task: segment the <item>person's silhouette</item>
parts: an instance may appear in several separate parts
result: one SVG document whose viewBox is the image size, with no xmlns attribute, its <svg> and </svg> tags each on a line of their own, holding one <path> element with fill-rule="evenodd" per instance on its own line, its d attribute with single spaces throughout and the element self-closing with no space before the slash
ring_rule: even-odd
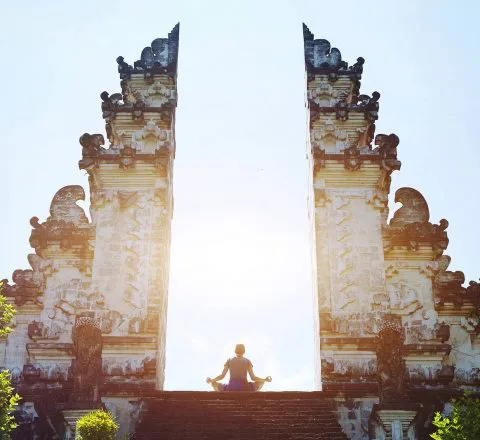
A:
<svg viewBox="0 0 480 440">
<path fill-rule="evenodd" d="M 235 348 L 235 357 L 227 359 L 221 374 L 212 379 L 208 377 L 207 382 L 212 386 L 215 391 L 259 391 L 263 386 L 265 382 L 271 382 L 272 378 L 268 376 L 265 378 L 256 377 L 253 371 L 253 366 L 250 360 L 244 357 L 245 347 L 243 344 L 237 344 Z M 229 384 L 222 384 L 218 382 L 224 378 L 229 370 L 230 374 Z M 254 382 L 249 382 L 247 378 L 247 372 L 250 377 Z"/>
</svg>

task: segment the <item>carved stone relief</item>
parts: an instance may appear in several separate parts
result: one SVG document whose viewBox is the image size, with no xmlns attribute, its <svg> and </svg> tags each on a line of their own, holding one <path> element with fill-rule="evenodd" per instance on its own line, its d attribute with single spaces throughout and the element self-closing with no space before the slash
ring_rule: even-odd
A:
<svg viewBox="0 0 480 440">
<path fill-rule="evenodd" d="M 344 150 L 344 163 L 345 169 L 352 171 L 355 171 L 360 169 L 362 163 L 362 159 L 360 156 L 360 151 L 355 147 L 350 147 Z"/>
<path fill-rule="evenodd" d="M 119 167 L 122 169 L 130 169 L 134 167 L 135 163 L 135 156 L 136 150 L 128 146 L 125 146 L 124 148 L 120 150 L 120 156 Z"/>
<path fill-rule="evenodd" d="M 316 175 L 321 169 L 325 167 L 325 151 L 320 149 L 321 148 L 312 148 L 313 166 L 313 174 Z"/>
<path fill-rule="evenodd" d="M 355 144 L 350 143 L 350 146 L 355 147 L 362 152 L 369 153 L 372 149 L 371 145 L 376 128 L 374 123 L 370 123 L 365 127 L 360 127 L 355 130 L 358 136 L 357 140 Z"/>
<path fill-rule="evenodd" d="M 375 122 L 378 118 L 379 104 L 380 92 L 374 91 L 371 98 L 369 95 L 362 95 L 358 96 L 357 101 L 357 105 L 364 110 L 365 119 L 366 119 L 370 122 Z"/>
<path fill-rule="evenodd" d="M 335 106 L 339 99 L 345 99 L 348 95 L 348 91 L 344 90 L 340 90 L 335 88 L 329 83 L 321 83 L 314 89 L 308 90 L 308 99 L 315 103 L 320 107 L 324 107 Z"/>
<path fill-rule="evenodd" d="M 436 305 L 441 305 L 446 302 L 450 302 L 459 306 L 467 299 L 466 294 L 466 290 L 463 286 L 465 279 L 463 272 L 459 271 L 452 272 L 447 270 L 451 260 L 450 256 L 444 254 L 438 261 L 439 269 L 433 281 L 433 289 L 435 297 L 435 301 Z"/>
<path fill-rule="evenodd" d="M 370 192 L 367 196 L 366 203 L 372 206 L 373 208 L 382 212 L 388 209 L 388 198 L 387 194 L 381 191 L 375 190 Z"/>
<path fill-rule="evenodd" d="M 383 134 L 380 134 L 375 137 L 375 143 L 377 146 L 374 151 L 380 155 L 381 159 L 380 166 L 386 171 L 390 173 L 394 170 L 400 170 L 401 162 L 397 158 L 397 147 L 400 141 L 398 137 L 394 134 L 387 135 Z M 414 198 L 419 199 L 417 194 L 410 193 L 406 191 L 398 195 L 399 201 L 406 200 L 404 201 L 411 200 Z M 428 212 L 428 205 L 427 210 Z"/>
<path fill-rule="evenodd" d="M 389 227 L 385 229 L 385 248 L 388 250 L 395 246 L 406 246 L 413 250 L 417 249 L 420 243 L 430 244 L 439 258 L 448 244 L 448 238 L 445 230 L 448 226 L 448 221 L 442 218 L 438 225 L 429 222 L 429 212 L 427 203 L 421 194 L 417 191 L 411 188 L 400 188 L 395 195 L 395 202 L 401 202 L 403 206 L 396 211 L 390 222 Z"/>
<path fill-rule="evenodd" d="M 319 189 L 315 189 L 315 207 L 325 207 L 328 202 L 329 204 L 332 200 L 328 197 L 327 192 L 324 188 L 317 188 Z"/>
<path fill-rule="evenodd" d="M 97 308 L 103 334 L 122 335 L 142 333 L 146 327 L 149 284 L 153 282 L 152 275 L 149 279 L 149 261 L 156 261 L 156 252 L 149 255 L 149 244 L 152 239 L 162 243 L 166 238 L 151 235 L 159 228 L 152 223 L 169 221 L 169 196 L 165 188 L 156 188 L 145 192 L 121 190 L 110 192 L 103 197 L 110 202 L 99 206 L 99 211 L 95 214 L 96 222 L 105 222 L 103 227 L 102 242 L 97 244 L 97 248 L 103 262 L 105 277 L 97 276 L 93 287 L 94 291 L 102 292 L 105 297 L 103 306 Z M 162 253 L 159 262 L 158 272 L 167 257 Z M 158 230 L 163 230 L 166 224 Z"/>
<path fill-rule="evenodd" d="M 405 226 L 414 223 L 425 223 L 429 221 L 429 211 L 427 203 L 421 193 L 412 188 L 401 188 L 395 192 L 395 203 L 401 202 L 403 206 L 396 211 L 390 223 L 391 226 Z"/>
<path fill-rule="evenodd" d="M 387 284 L 388 303 L 386 305 L 388 311 L 401 315 L 410 315 L 423 307 L 419 299 L 419 294 L 414 288 L 409 285 L 408 281 L 400 281 Z"/>
<path fill-rule="evenodd" d="M 91 318 L 85 317 L 77 317 L 72 335 L 74 345 L 75 359 L 72 363 L 72 368 L 74 379 L 74 389 L 70 399 L 73 402 L 77 402 L 97 404 L 101 402 L 100 395 L 100 386 L 102 374 L 102 357 L 103 341 L 99 324 Z"/>
<path fill-rule="evenodd" d="M 351 216 L 350 207 L 350 199 L 346 196 L 336 196 L 333 200 L 331 208 L 334 216 L 335 228 L 335 251 L 336 255 L 335 259 L 337 262 L 335 272 L 335 278 L 337 285 L 336 289 L 338 293 L 335 303 L 338 310 L 343 309 L 357 300 L 358 294 L 358 287 L 355 282 L 354 272 L 355 266 L 355 258 L 352 252 L 353 248 L 350 241 L 351 233 L 351 229 L 350 220 Z"/>
<path fill-rule="evenodd" d="M 341 151 L 348 146 L 348 136 L 346 131 L 337 127 L 331 118 L 328 118 L 324 123 L 323 127 L 318 130 L 312 131 L 311 138 L 312 147 L 324 150 L 328 153 Z"/>
<path fill-rule="evenodd" d="M 380 392 L 380 403 L 391 403 L 406 400 L 405 391 L 405 376 L 406 368 L 402 353 L 405 337 L 403 329 L 398 320 L 392 320 L 386 319 L 382 324 L 376 340 L 377 356 L 377 374 Z"/>
<path fill-rule="evenodd" d="M 153 107 L 160 107 L 171 100 L 174 100 L 176 95 L 174 89 L 171 89 L 164 84 L 158 80 L 157 80 L 145 90 L 138 91 L 138 93 L 141 97 L 145 105 Z"/>
<path fill-rule="evenodd" d="M 136 149 L 138 152 L 150 154 L 154 153 L 158 149 L 170 149 L 170 131 L 160 129 L 156 123 L 151 119 L 142 129 L 133 133 L 131 142 L 132 148 Z"/>
<path fill-rule="evenodd" d="M 150 369 L 155 368 L 156 357 L 155 357 L 154 353 L 149 353 L 144 356 L 138 358 L 136 357 L 117 357 L 106 360 L 103 365 L 103 374 L 107 376 L 135 376 L 133 375 L 142 376 Z"/>
</svg>

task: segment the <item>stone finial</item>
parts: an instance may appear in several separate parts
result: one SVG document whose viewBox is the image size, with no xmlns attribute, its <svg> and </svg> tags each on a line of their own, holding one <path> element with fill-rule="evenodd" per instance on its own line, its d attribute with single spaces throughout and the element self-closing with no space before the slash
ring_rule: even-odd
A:
<svg viewBox="0 0 480 440">
<path fill-rule="evenodd" d="M 176 74 L 177 69 L 179 38 L 179 22 L 169 34 L 167 38 L 158 38 L 153 41 L 150 46 L 145 47 L 141 53 L 140 59 L 135 62 L 133 67 L 124 61 L 122 56 L 117 57 L 118 71 L 121 79 L 126 79 L 130 77 L 131 73 L 138 73 L 142 72 L 149 73 L 162 73 L 166 71 Z"/>
<path fill-rule="evenodd" d="M 380 93 L 376 91 L 374 91 L 371 96 L 364 94 L 360 95 L 356 98 L 358 107 L 364 110 L 365 119 L 366 119 L 370 122 L 375 122 L 378 118 L 379 105 Z"/>
<path fill-rule="evenodd" d="M 105 150 L 105 149 L 101 146 L 105 144 L 104 138 L 102 134 L 93 134 L 85 133 L 79 138 L 79 142 L 82 146 L 82 152 L 83 156 L 92 157 L 90 156 L 95 156 Z"/>
<path fill-rule="evenodd" d="M 401 162 L 397 158 L 397 147 L 399 144 L 400 140 L 398 136 L 392 133 L 391 135 L 379 134 L 375 137 L 375 144 L 378 147 L 374 150 L 381 156 L 381 165 L 384 170 L 388 171 L 399 170 L 401 166 Z M 404 198 L 400 193 L 397 197 Z M 400 198 L 399 201 L 403 201 Z M 428 205 L 427 208 L 428 211 Z"/>
<path fill-rule="evenodd" d="M 471 280 L 473 281 L 470 281 L 468 286 L 466 289 L 466 294 L 469 299 L 479 310 L 480 306 L 480 282 L 478 282 Z"/>
<path fill-rule="evenodd" d="M 431 245 L 438 257 L 447 248 L 449 240 L 446 231 L 449 222 L 445 219 L 441 219 L 438 224 L 433 224 L 429 222 L 429 211 L 427 202 L 421 193 L 414 189 L 405 187 L 396 191 L 395 196 L 395 202 L 400 202 L 403 206 L 394 213 L 389 225 L 385 230 L 384 238 L 386 250 L 396 246 L 407 246 L 414 250 L 418 249 L 420 243 Z M 394 155 L 391 155 L 391 160 L 394 161 Z"/>
<path fill-rule="evenodd" d="M 83 209 L 75 203 L 78 201 L 85 201 L 85 193 L 83 188 L 78 185 L 70 185 L 64 187 L 57 191 L 57 192 L 53 198 L 50 207 L 50 216 L 46 221 L 62 221 L 68 223 L 72 223 L 78 226 L 84 224 L 88 224 L 88 220 Z"/>
<path fill-rule="evenodd" d="M 463 272 L 459 271 L 451 271 L 447 270 L 451 260 L 450 256 L 444 255 L 437 260 L 439 264 L 439 270 L 436 274 L 433 280 L 433 290 L 435 301 L 435 308 L 440 309 L 448 303 L 459 309 L 463 306 L 473 304 L 477 309 L 480 305 L 480 284 L 470 280 L 468 287 L 463 287 L 465 280 L 465 276 Z"/>
<path fill-rule="evenodd" d="M 396 211 L 390 223 L 391 226 L 403 226 L 414 223 L 425 223 L 429 221 L 429 209 L 426 200 L 420 192 L 412 188 L 405 187 L 397 190 L 395 194 L 395 203 L 401 202 L 403 206 Z"/>
<path fill-rule="evenodd" d="M 363 71 L 364 58 L 359 57 L 356 63 L 349 67 L 347 62 L 343 61 L 340 50 L 334 47 L 332 49 L 330 42 L 325 39 L 315 39 L 314 35 L 303 22 L 304 51 L 305 55 L 305 63 L 307 72 L 313 72 L 333 74 L 334 78 L 336 74 L 341 73 L 351 75 L 356 79 L 360 79 Z"/>
<path fill-rule="evenodd" d="M 76 202 L 81 200 L 85 200 L 85 193 L 82 187 L 78 185 L 70 185 L 62 188 L 56 193 L 52 200 L 50 207 L 50 215 L 45 222 L 40 223 L 38 217 L 32 217 L 30 223 L 33 228 L 30 238 L 30 244 L 40 256 L 43 256 L 42 249 L 46 247 L 49 242 L 60 242 L 60 248 L 69 248 L 74 243 L 85 246 L 91 233 L 91 226 L 85 212 Z"/>
<path fill-rule="evenodd" d="M 42 294 L 45 287 L 45 276 L 43 271 L 44 261 L 41 257 L 35 254 L 28 254 L 28 260 L 32 269 L 21 270 L 19 269 L 15 270 L 12 275 L 13 285 L 9 284 L 7 278 L 1 281 L 3 289 L 2 294 L 8 297 L 14 298 L 15 303 L 18 307 L 29 301 L 35 303 L 40 295 Z"/>
</svg>

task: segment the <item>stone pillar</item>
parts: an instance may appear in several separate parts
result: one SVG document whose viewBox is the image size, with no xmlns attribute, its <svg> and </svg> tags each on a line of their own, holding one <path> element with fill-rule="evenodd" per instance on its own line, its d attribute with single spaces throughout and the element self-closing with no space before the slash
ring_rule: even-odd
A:
<svg viewBox="0 0 480 440">
<path fill-rule="evenodd" d="M 315 291 L 319 327 L 316 331 L 318 338 L 317 355 L 322 361 L 322 383 L 324 387 L 333 382 L 362 378 L 374 374 L 374 349 L 371 343 L 379 316 L 373 304 L 385 294 L 385 279 L 382 228 L 388 215 L 387 202 L 391 172 L 401 167 L 396 158 L 397 135 L 377 135 L 375 139 L 376 148 L 372 145 L 378 113 L 380 93 L 374 92 L 371 96 L 361 95 L 359 90 L 364 60 L 360 57 L 351 68 L 343 61 L 339 50 L 331 47 L 328 41 L 318 39 L 304 26 L 305 56 L 307 79 L 307 104 L 309 119 L 309 151 L 312 175 L 311 217 L 314 234 L 316 282 Z"/>
<path fill-rule="evenodd" d="M 403 405 L 375 405 L 369 420 L 369 438 L 373 440 L 417 440 L 418 438 L 414 421 L 418 413 L 418 407 L 411 405 L 409 409 Z"/>
<path fill-rule="evenodd" d="M 121 375 L 138 375 L 136 386 L 163 388 L 165 361 L 165 344 L 171 219 L 173 206 L 172 185 L 173 162 L 175 153 L 175 138 L 176 78 L 179 29 L 177 25 L 168 37 L 154 40 L 151 46 L 144 49 L 140 60 L 136 61 L 134 67 L 127 64 L 120 56 L 118 60 L 122 92 L 109 95 L 106 91 L 101 94 L 103 116 L 106 122 L 106 132 L 110 143 L 109 148 L 102 147 L 104 140 L 102 135 L 84 134 L 80 139 L 83 149 L 83 157 L 79 167 L 88 171 L 90 185 L 92 222 L 96 231 L 92 273 L 92 292 L 101 292 L 103 299 L 103 310 L 100 317 L 105 338 L 104 365 L 107 383 L 121 384 Z"/>
<path fill-rule="evenodd" d="M 93 410 L 89 409 L 66 409 L 61 411 L 62 415 L 64 418 L 66 425 L 66 430 L 64 440 L 75 440 L 76 425 L 79 419 Z"/>
<path fill-rule="evenodd" d="M 64 439 L 75 439 L 76 424 L 80 418 L 94 410 L 104 408 L 101 399 L 100 390 L 102 379 L 102 354 L 103 344 L 101 332 L 98 321 L 89 317 L 77 317 L 72 335 L 75 358 L 72 362 L 72 372 L 74 381 L 73 390 L 70 394 L 68 404 L 64 405 L 57 405 L 64 418 L 66 423 L 66 431 Z"/>
<path fill-rule="evenodd" d="M 406 369 L 404 358 L 404 348 L 405 336 L 400 317 L 392 315 L 381 321 L 380 329 L 375 340 L 377 361 L 377 373 L 380 403 L 374 405 L 369 421 L 370 438 L 381 440 L 417 440 L 416 426 L 413 422 L 419 411 L 421 405 L 412 403 L 406 393 L 405 379 Z"/>
</svg>

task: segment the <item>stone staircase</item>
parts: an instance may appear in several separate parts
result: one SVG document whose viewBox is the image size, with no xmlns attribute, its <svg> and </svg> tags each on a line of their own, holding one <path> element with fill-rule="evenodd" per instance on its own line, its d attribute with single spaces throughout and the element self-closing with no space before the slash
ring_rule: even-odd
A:
<svg viewBox="0 0 480 440">
<path fill-rule="evenodd" d="M 321 439 L 330 440 L 343 440 L 347 439 L 332 411 L 331 405 L 321 392 L 263 392 L 253 393 L 231 392 L 226 393 L 206 392 L 160 392 L 154 397 L 145 399 L 146 407 L 141 420 L 132 439 L 139 440 L 301 440 Z"/>
</svg>

